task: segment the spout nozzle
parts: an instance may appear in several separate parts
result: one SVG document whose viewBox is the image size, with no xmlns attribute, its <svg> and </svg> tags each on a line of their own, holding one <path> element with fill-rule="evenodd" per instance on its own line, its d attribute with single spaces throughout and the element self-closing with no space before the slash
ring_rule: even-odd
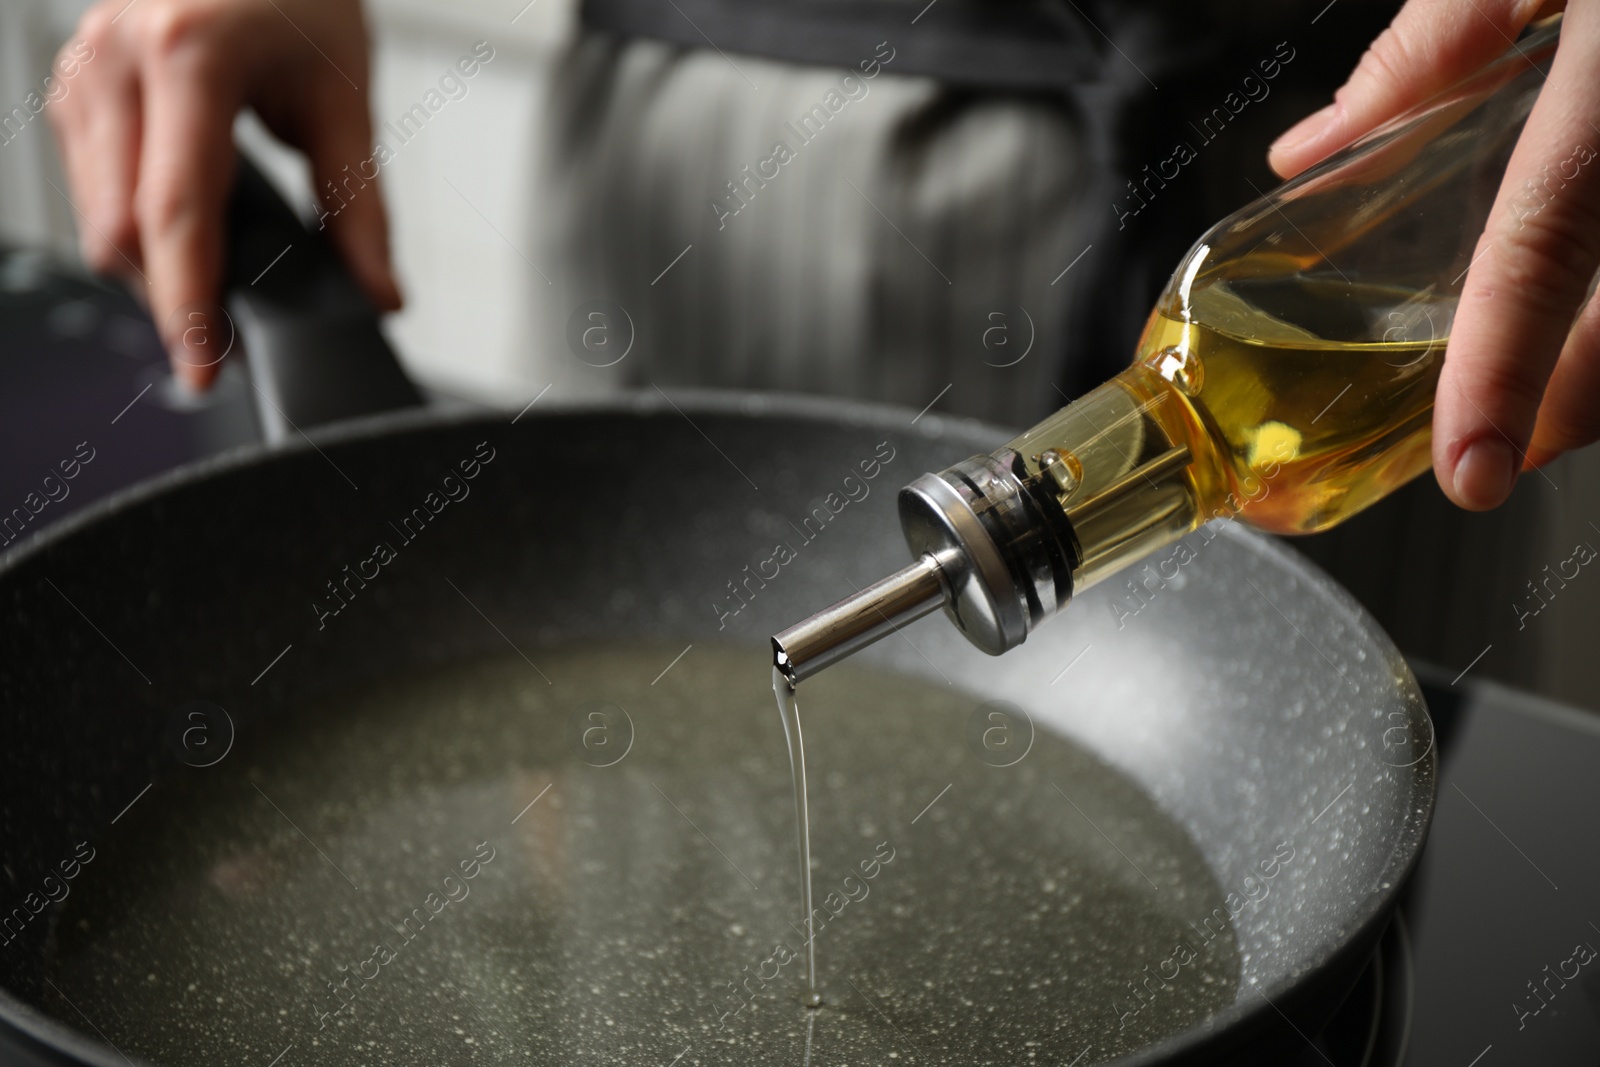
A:
<svg viewBox="0 0 1600 1067">
<path fill-rule="evenodd" d="M 791 686 L 907 624 L 940 608 L 947 600 L 949 584 L 939 558 L 929 552 L 909 566 L 772 637 L 774 665 Z"/>
</svg>

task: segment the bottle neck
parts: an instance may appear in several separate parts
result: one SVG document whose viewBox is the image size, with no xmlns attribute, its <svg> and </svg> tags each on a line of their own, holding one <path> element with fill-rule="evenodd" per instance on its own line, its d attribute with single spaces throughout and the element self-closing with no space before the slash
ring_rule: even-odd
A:
<svg viewBox="0 0 1600 1067">
<path fill-rule="evenodd" d="M 1221 479 L 1211 475 L 1204 432 L 1180 385 L 1164 377 L 1159 368 L 1138 363 L 1008 443 L 1021 481 L 1038 504 L 1039 512 L 1056 526 L 1056 536 L 1074 546 L 1069 593 L 1076 594 L 1196 529 L 1208 516 L 1207 504 L 1217 493 Z"/>
<path fill-rule="evenodd" d="M 901 492 L 901 522 L 913 555 L 957 562 L 943 565 L 946 611 L 966 636 L 985 651 L 995 655 L 1021 644 L 1031 630 L 1061 610 L 1075 594 L 1191 532 L 1204 520 L 1216 483 L 1199 420 L 1168 373 L 1182 383 L 1184 377 L 1167 368 L 1137 364 L 994 452 L 919 478 Z"/>
<path fill-rule="evenodd" d="M 925 474 L 900 491 L 899 508 L 903 530 L 916 563 L 774 637 L 775 664 L 792 684 L 942 604 L 956 626 L 980 649 L 996 656 L 1022 643 L 1032 629 L 1060 611 L 1079 592 L 1186 535 L 1210 515 L 1205 503 L 1217 496 L 1220 480 L 1198 418 L 1181 391 L 1190 384 L 1180 368 L 1162 367 L 1159 361 L 1134 366 L 990 455 L 978 455 L 936 474 Z"/>
</svg>

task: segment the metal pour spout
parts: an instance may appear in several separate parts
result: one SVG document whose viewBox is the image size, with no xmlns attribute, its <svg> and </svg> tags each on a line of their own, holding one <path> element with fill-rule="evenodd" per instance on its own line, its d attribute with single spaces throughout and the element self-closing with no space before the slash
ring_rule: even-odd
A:
<svg viewBox="0 0 1600 1067">
<path fill-rule="evenodd" d="M 775 665 L 791 686 L 946 604 L 948 583 L 938 557 L 932 552 L 923 555 L 914 563 L 772 637 Z M 946 553 L 947 562 L 954 562 L 952 553 Z"/>
<path fill-rule="evenodd" d="M 915 563 L 774 636 L 774 665 L 793 685 L 940 607 L 964 636 L 984 652 L 995 656 L 1022 643 L 1033 626 L 1058 610 L 1072 594 L 1070 566 L 1075 558 L 1017 473 L 1020 467 L 1016 453 L 1004 448 L 993 455 L 974 457 L 938 474 L 924 474 L 900 491 L 898 502 L 900 522 Z"/>
</svg>

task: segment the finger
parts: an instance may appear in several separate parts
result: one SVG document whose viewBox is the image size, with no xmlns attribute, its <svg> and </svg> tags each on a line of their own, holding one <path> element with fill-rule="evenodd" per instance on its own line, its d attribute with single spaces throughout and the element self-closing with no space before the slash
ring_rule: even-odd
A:
<svg viewBox="0 0 1600 1067">
<path fill-rule="evenodd" d="M 224 207 L 233 172 L 232 120 L 237 108 L 237 92 L 216 67 L 216 53 L 181 43 L 170 49 L 155 49 L 145 64 L 143 115 L 146 134 L 139 165 L 135 204 L 150 287 L 152 316 L 161 332 L 177 375 L 193 388 L 202 389 L 215 377 L 229 331 L 223 331 L 217 302 L 221 270 Z"/>
<path fill-rule="evenodd" d="M 1552 375 L 1539 410 L 1532 441 L 1527 451 L 1528 467 L 1540 467 L 1561 454 L 1600 440 L 1600 328 L 1600 302 L 1591 297 L 1567 339 Z"/>
<path fill-rule="evenodd" d="M 1589 4 L 1571 8 L 1549 76 L 1513 154 L 1460 298 L 1437 394 L 1433 449 L 1435 471 L 1446 494 L 1462 506 L 1476 511 L 1499 505 L 1509 494 L 1532 434 L 1546 385 L 1600 260 L 1600 110 L 1600 85 L 1589 71 L 1600 52 L 1600 10 Z"/>
<path fill-rule="evenodd" d="M 322 104 L 306 117 L 303 129 L 304 145 L 311 162 L 315 185 L 322 203 L 320 222 L 329 228 L 333 242 L 358 282 L 380 310 L 393 311 L 401 306 L 402 298 L 391 267 L 387 216 L 378 183 L 379 166 L 375 158 L 367 94 L 342 81 L 330 82 L 325 92 L 312 96 Z"/>
<path fill-rule="evenodd" d="M 1367 132 L 1448 87 L 1508 49 L 1524 26 L 1545 9 L 1558 10 L 1562 5 L 1529 0 L 1410 0 L 1368 49 L 1332 103 L 1288 130 L 1269 148 L 1269 164 L 1281 177 L 1293 176 Z"/>
<path fill-rule="evenodd" d="M 98 7 L 84 16 L 79 35 L 62 47 L 53 66 L 62 94 L 47 112 L 59 142 L 78 225 L 80 250 L 87 265 L 98 273 L 125 277 L 142 293 L 144 282 L 132 201 L 140 140 L 139 90 L 134 65 L 128 61 L 109 7 Z"/>
</svg>

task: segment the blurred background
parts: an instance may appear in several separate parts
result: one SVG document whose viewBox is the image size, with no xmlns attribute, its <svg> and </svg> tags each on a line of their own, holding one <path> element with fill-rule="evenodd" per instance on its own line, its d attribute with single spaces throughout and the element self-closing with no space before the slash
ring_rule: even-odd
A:
<svg viewBox="0 0 1600 1067">
<path fill-rule="evenodd" d="M 728 267 L 704 248 L 716 216 L 692 196 L 693 224 L 649 214 L 624 193 L 655 180 L 650 146 L 609 134 L 606 188 L 581 193 L 563 185 L 563 155 L 599 150 L 575 132 L 577 116 L 606 116 L 582 95 L 597 54 L 614 47 L 588 33 L 576 0 L 375 0 L 366 5 L 375 47 L 373 108 L 378 125 L 404 114 L 475 41 L 492 41 L 495 58 L 381 172 L 407 305 L 387 327 L 412 376 L 451 403 L 520 407 L 545 391 L 567 400 L 652 384 L 740 384 L 856 395 L 921 408 L 948 381 L 935 409 L 1020 427 L 1124 365 L 1150 304 L 1183 251 L 1210 224 L 1275 183 L 1264 162 L 1266 145 L 1295 119 L 1322 105 L 1398 5 L 1364 0 L 1166 4 L 1167 38 L 1109 27 L 1141 75 L 1121 87 L 1114 111 L 1126 150 L 1114 158 L 1097 151 L 1081 97 L 1030 89 L 1035 107 L 1012 144 L 984 142 L 951 122 L 932 143 L 995 159 L 998 183 L 1020 168 L 1061 183 L 1110 231 L 1106 192 L 1170 154 L 1175 118 L 1198 117 L 1283 41 L 1296 53 L 1263 100 L 1253 104 L 1117 237 L 1053 284 L 1048 277 L 1086 243 L 1084 222 L 1064 229 L 1053 263 L 974 295 L 971 284 L 906 296 L 940 309 L 936 338 L 880 338 L 885 360 L 874 375 L 827 374 L 830 305 L 799 297 L 786 339 L 700 324 L 700 344 L 652 347 L 689 298 L 658 283 L 668 276 L 713 309 L 705 290 L 729 285 L 729 323 L 738 321 Z M 0 0 L 0 111 L 9 112 L 0 149 L 0 513 L 16 505 L 83 442 L 95 453 L 64 499 L 49 503 L 27 534 L 132 481 L 257 438 L 243 369 L 231 365 L 214 393 L 195 399 L 172 387 L 153 329 L 134 299 L 77 267 L 74 212 L 46 118 L 19 110 L 87 5 L 83 0 Z M 1335 531 L 1293 543 L 1345 583 L 1410 655 L 1453 677 L 1465 670 L 1600 710 L 1600 578 L 1583 571 L 1572 581 L 1539 586 L 1582 542 L 1600 548 L 1600 464 L 1593 449 L 1524 478 L 1509 506 L 1484 516 L 1451 509 L 1429 477 Z M 572 317 L 598 298 L 628 307 L 641 351 L 620 368 L 584 358 L 568 341 Z M 990 313 L 1037 312 L 1039 354 L 997 385 Z M 237 136 L 309 214 L 313 203 L 302 163 L 247 116 Z M 881 123 L 927 105 L 927 80 L 890 64 L 873 84 Z M 938 112 L 982 120 L 988 88 L 975 82 L 938 95 Z M 882 224 L 846 191 L 835 225 L 843 252 L 856 232 Z M 736 69 L 809 99 L 821 93 L 735 50 Z M 851 163 L 869 141 L 842 134 L 807 161 L 816 170 Z M 596 244 L 635 246 L 639 262 L 622 277 L 589 260 Z M 692 93 L 676 106 L 685 132 L 716 131 L 716 108 L 696 109 Z M 732 220 L 736 240 L 759 246 L 767 222 Z M 665 41 L 649 59 L 665 69 L 684 44 Z M 670 257 L 698 240 L 701 254 Z M 815 86 L 838 81 L 823 69 Z"/>
</svg>

